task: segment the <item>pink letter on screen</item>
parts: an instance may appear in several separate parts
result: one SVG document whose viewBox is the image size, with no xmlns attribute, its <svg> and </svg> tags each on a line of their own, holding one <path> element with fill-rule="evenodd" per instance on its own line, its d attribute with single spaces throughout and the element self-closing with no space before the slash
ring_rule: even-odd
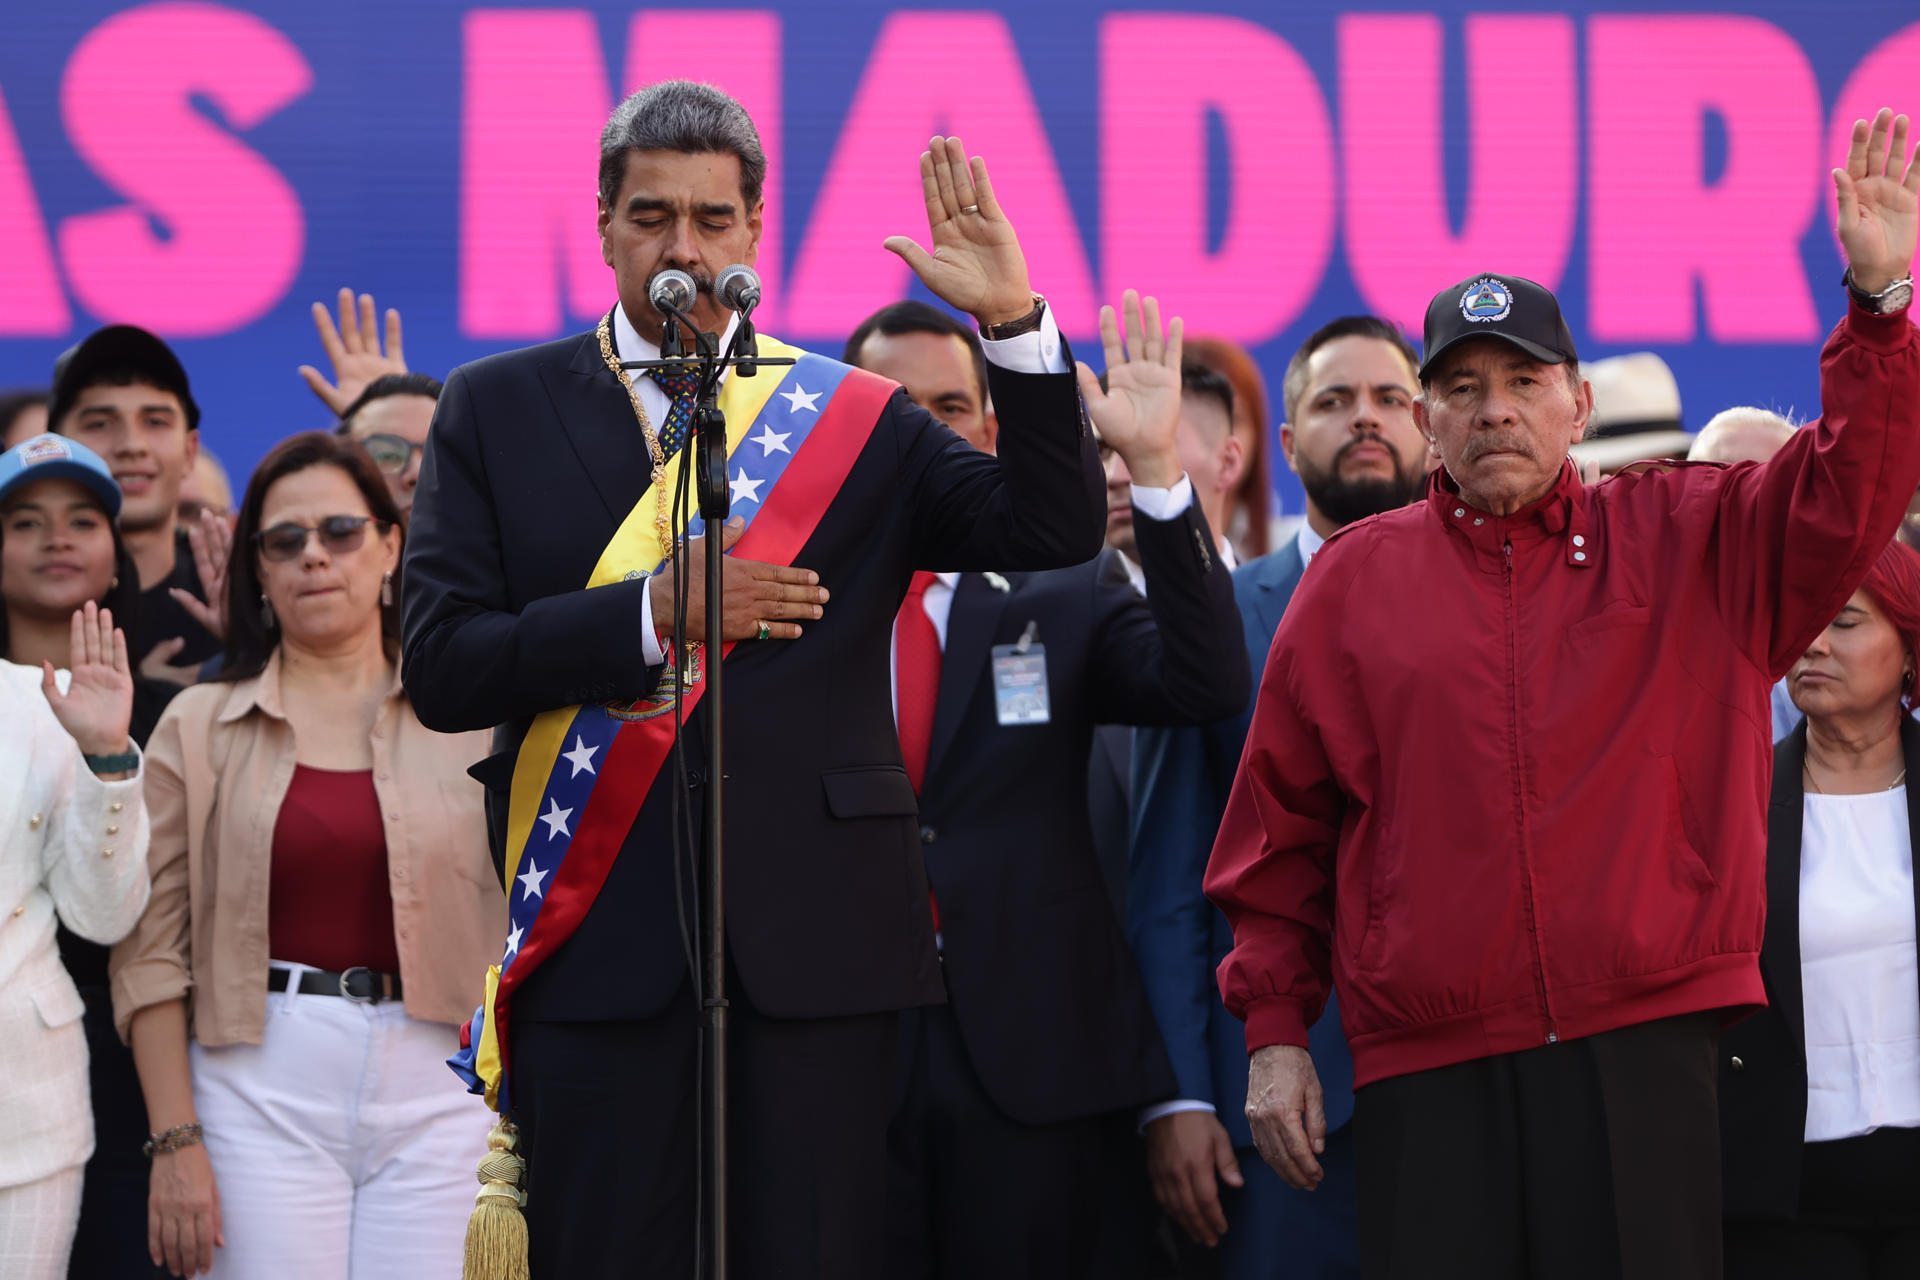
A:
<svg viewBox="0 0 1920 1280">
<path fill-rule="evenodd" d="M 629 91 L 661 79 L 680 78 L 713 84 L 739 101 L 756 126 L 767 161 L 762 234 L 754 267 L 762 278 L 765 300 L 754 312 L 755 324 L 777 333 L 783 312 L 780 283 L 782 258 L 781 174 L 781 22 L 775 11 L 646 10 L 636 14 L 630 26 L 624 79 Z"/>
<path fill-rule="evenodd" d="M 1092 331 L 1096 310 L 1089 266 L 1058 169 L 1005 20 L 990 13 L 900 13 L 885 20 L 834 152 L 793 272 L 787 316 L 797 335 L 842 337 L 875 309 L 906 295 L 911 273 L 903 262 L 880 247 L 887 235 L 904 234 L 931 248 L 917 160 L 934 134 L 960 136 L 970 153 L 986 158 L 997 197 L 1017 231 L 1037 289 L 1046 294 L 1063 330 L 1080 336 Z"/>
<path fill-rule="evenodd" d="M 1920 23 L 1913 24 L 1887 38 L 1866 55 L 1848 78 L 1837 99 L 1829 126 L 1824 157 L 1827 169 L 1845 167 L 1853 123 L 1858 119 L 1871 120 L 1882 106 L 1920 118 L 1920 103 L 1914 102 L 1915 67 L 1920 65 Z M 1830 175 L 1821 175 L 1819 190 L 1831 226 L 1837 221 L 1838 206 Z"/>
<path fill-rule="evenodd" d="M 304 216 L 297 194 L 277 169 L 195 108 L 192 96 L 208 99 L 233 131 L 248 131 L 308 92 L 313 74 L 298 48 L 280 32 L 254 15 L 210 3 L 149 3 L 104 20 L 80 42 L 67 67 L 61 90 L 62 117 L 75 150 L 104 182 L 129 198 L 128 205 L 66 218 L 59 228 L 60 253 L 75 296 L 85 310 L 104 320 L 137 323 L 178 337 L 225 333 L 261 317 L 283 297 L 297 275 L 304 249 Z M 150 230 L 149 218 L 167 230 L 164 240 Z"/>
<path fill-rule="evenodd" d="M 1333 147 L 1325 99 L 1311 71 L 1295 50 L 1273 32 L 1244 19 L 1206 15 L 1130 14 L 1106 17 L 1101 24 L 1101 227 L 1104 283 L 1111 294 L 1130 287 L 1159 296 L 1164 312 L 1184 316 L 1189 330 L 1222 333 L 1246 343 L 1264 342 L 1296 319 L 1314 295 L 1331 254 L 1334 226 Z M 1208 249 L 1207 121 L 1210 112 L 1221 118 L 1227 140 L 1228 196 L 1224 235 L 1218 249 Z"/>
<path fill-rule="evenodd" d="M 1688 342 L 1695 338 L 1694 285 L 1700 283 L 1709 338 L 1718 342 L 1799 342 L 1817 337 L 1819 328 L 1799 250 L 1818 196 L 1821 113 L 1816 81 L 1803 50 L 1784 32 L 1763 20 L 1739 16 L 1598 16 L 1589 23 L 1590 215 L 1590 332 L 1607 342 Z M 1704 180 L 1704 114 L 1711 109 L 1724 120 L 1728 142 L 1724 173 L 1709 186 Z"/>
<path fill-rule="evenodd" d="M 1466 172 L 1454 179 L 1467 187 L 1463 226 L 1455 234 L 1449 217 L 1442 105 L 1444 47 L 1442 22 L 1432 15 L 1353 14 L 1339 19 L 1339 60 L 1347 256 L 1358 289 L 1373 310 L 1417 334 L 1432 294 L 1478 271 L 1513 273 L 1556 288 L 1566 267 L 1577 215 L 1578 181 L 1577 76 L 1573 22 L 1561 15 L 1471 15 L 1465 21 L 1469 142 Z"/>
<path fill-rule="evenodd" d="M 67 333 L 72 317 L 58 280 L 46 228 L 4 100 L 0 97 L 0 337 L 57 336 Z"/>
<path fill-rule="evenodd" d="M 464 77 L 460 211 L 460 329 L 472 338 L 542 338 L 562 330 L 561 291 L 573 316 L 597 316 L 612 305 L 615 282 L 601 255 L 596 223 L 598 137 L 613 106 L 604 57 L 593 15 L 579 10 L 471 10 L 464 19 Z"/>
</svg>

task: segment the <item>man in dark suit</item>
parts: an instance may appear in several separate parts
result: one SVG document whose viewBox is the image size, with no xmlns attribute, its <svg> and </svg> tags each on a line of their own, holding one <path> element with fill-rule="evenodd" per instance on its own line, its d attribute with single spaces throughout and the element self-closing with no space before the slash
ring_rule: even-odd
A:
<svg viewBox="0 0 1920 1280">
<path fill-rule="evenodd" d="M 698 849 L 707 707 L 697 704 L 682 731 L 685 790 L 670 759 L 643 785 L 600 785 L 639 757 L 619 743 L 658 744 L 675 685 L 696 699 L 707 655 L 686 656 L 707 608 L 723 609 L 727 639 L 728 851 L 732 1268 L 741 1278 L 881 1275 L 887 1115 L 900 1009 L 943 1000 L 912 788 L 902 767 L 887 678 L 890 625 L 915 567 L 1045 569 L 1084 561 L 1099 550 L 1100 488 L 1096 450 L 1061 342 L 979 158 L 969 164 L 958 140 L 936 139 L 919 163 L 937 259 L 905 236 L 888 241 L 934 293 L 981 323 L 1003 434 L 999 459 L 978 453 L 879 378 L 803 352 L 796 370 L 768 369 L 729 460 L 737 513 L 752 521 L 727 569 L 724 601 L 704 599 L 697 547 L 682 599 L 673 573 L 648 574 L 668 544 L 648 476 L 675 471 L 692 389 L 618 367 L 657 354 L 664 321 L 647 302 L 648 283 L 664 268 L 684 269 L 702 285 L 693 314 L 705 329 L 728 324 L 710 289 L 718 270 L 757 253 L 765 159 L 745 111 L 711 87 L 667 81 L 617 107 L 602 137 L 599 229 L 620 301 L 597 331 L 456 369 L 440 399 L 413 511 L 405 576 L 405 682 L 422 721 L 442 731 L 497 726 L 498 753 L 482 766 L 495 845 L 505 850 L 512 923 L 497 994 L 475 1024 L 478 1074 L 511 1110 L 526 1150 L 531 1263 L 535 1278 L 690 1274 L 695 1230 L 696 996 L 681 922 L 699 918 L 676 884 L 695 883 L 686 850 Z M 572 734 L 553 740 L 554 715 L 562 725 L 621 723 L 605 750 Z M 501 1036 L 505 1073 L 488 1074 L 485 1047 Z M 630 545 L 651 552 L 645 566 L 618 571 Z M 761 489 L 768 466 L 807 476 Z M 746 558 L 788 540 L 773 564 Z"/>
<path fill-rule="evenodd" d="M 1175 448 L 1181 408 L 1179 320 L 1163 341 L 1157 304 L 1128 292 L 1123 303 L 1130 353 L 1123 350 L 1112 307 L 1103 310 L 1108 389 L 1081 370 L 1095 426 L 1125 456 L 1135 476 L 1141 562 L 1154 587 L 1150 606 L 1106 560 L 1046 573 L 917 574 L 895 625 L 895 700 L 907 772 L 919 797 L 922 840 L 936 911 L 949 1005 L 911 1011 L 902 1018 L 900 1066 L 890 1138 L 890 1277 L 1061 1277 L 1089 1273 L 1102 1206 L 1105 1119 L 1173 1093 L 1173 1078 L 1093 852 L 1085 794 L 1086 764 L 1095 723 L 1201 723 L 1243 705 L 1251 686 L 1228 575 Z M 932 395 L 970 370 L 968 333 L 930 309 L 909 304 L 887 309 L 854 334 L 847 354 Z M 960 430 L 985 447 L 979 419 L 959 396 Z M 1015 700 L 1020 678 L 1042 695 L 1025 707 Z"/>
<path fill-rule="evenodd" d="M 1179 1082 L 1179 1099 L 1145 1112 L 1149 1168 L 1160 1204 L 1192 1240 L 1220 1248 L 1221 1272 L 1228 1278 L 1357 1276 L 1351 1131 L 1352 1067 L 1334 1003 L 1312 1030 L 1310 1051 L 1324 1083 L 1327 1114 L 1326 1180 L 1314 1194 L 1292 1190 L 1257 1155 L 1244 1113 L 1248 1075 L 1243 1026 L 1224 1008 L 1213 972 L 1233 943 L 1228 923 L 1205 899 L 1200 884 L 1251 720 L 1251 697 L 1235 715 L 1205 728 L 1147 730 L 1138 735 L 1134 757 L 1129 936 Z M 1425 448 L 1412 415 L 1419 360 L 1405 338 L 1387 322 L 1365 316 L 1335 319 L 1309 337 L 1290 362 L 1283 387 L 1282 451 L 1307 493 L 1307 517 L 1296 538 L 1233 573 L 1247 651 L 1256 671 L 1262 667 L 1281 617 L 1308 563 L 1326 537 L 1349 522 L 1411 501 L 1425 475 Z"/>
</svg>

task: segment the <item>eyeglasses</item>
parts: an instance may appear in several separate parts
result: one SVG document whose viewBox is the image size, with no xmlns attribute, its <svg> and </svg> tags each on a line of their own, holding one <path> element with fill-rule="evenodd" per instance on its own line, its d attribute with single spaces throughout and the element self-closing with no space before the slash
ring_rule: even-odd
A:
<svg viewBox="0 0 1920 1280">
<path fill-rule="evenodd" d="M 390 476 L 397 476 L 405 472 L 416 454 L 423 453 L 424 446 L 399 436 L 387 433 L 375 433 L 362 438 L 359 442 L 382 472 Z"/>
<path fill-rule="evenodd" d="M 308 545 L 309 535 L 318 534 L 323 547 L 329 554 L 340 555 L 354 551 L 363 544 L 366 527 L 371 522 L 383 533 L 389 525 L 370 516 L 352 516 L 341 515 L 324 518 L 316 528 L 289 523 L 281 524 L 258 532 L 254 536 L 264 558 L 272 562 L 286 562 L 299 557 Z"/>
</svg>

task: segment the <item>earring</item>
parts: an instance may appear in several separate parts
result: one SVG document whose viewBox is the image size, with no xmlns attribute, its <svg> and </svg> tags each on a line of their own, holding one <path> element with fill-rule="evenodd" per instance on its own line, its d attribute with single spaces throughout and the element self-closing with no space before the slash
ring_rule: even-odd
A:
<svg viewBox="0 0 1920 1280">
<path fill-rule="evenodd" d="M 273 629 L 276 623 L 275 613 L 268 597 L 264 591 L 261 594 L 261 619 L 264 627 L 269 630 Z"/>
<path fill-rule="evenodd" d="M 393 602 L 392 581 L 392 574 L 390 570 L 383 577 L 380 599 L 382 606 L 391 606 Z"/>
<path fill-rule="evenodd" d="M 117 589 L 119 580 L 116 574 L 111 580 L 109 586 L 109 590 Z"/>
</svg>

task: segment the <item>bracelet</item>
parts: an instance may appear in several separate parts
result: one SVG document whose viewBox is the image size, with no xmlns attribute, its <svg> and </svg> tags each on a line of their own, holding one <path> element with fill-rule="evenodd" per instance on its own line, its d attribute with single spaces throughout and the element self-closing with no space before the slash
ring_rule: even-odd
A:
<svg viewBox="0 0 1920 1280">
<path fill-rule="evenodd" d="M 140 756 L 135 750 L 109 755 L 83 754 L 83 759 L 91 771 L 97 774 L 131 772 L 137 769 L 140 763 Z"/>
<path fill-rule="evenodd" d="M 201 1143 L 203 1139 L 202 1127 L 197 1121 L 173 1127 L 161 1133 L 152 1134 L 142 1147 L 142 1153 L 150 1158 L 160 1154 L 172 1153 L 186 1147 Z"/>
</svg>

